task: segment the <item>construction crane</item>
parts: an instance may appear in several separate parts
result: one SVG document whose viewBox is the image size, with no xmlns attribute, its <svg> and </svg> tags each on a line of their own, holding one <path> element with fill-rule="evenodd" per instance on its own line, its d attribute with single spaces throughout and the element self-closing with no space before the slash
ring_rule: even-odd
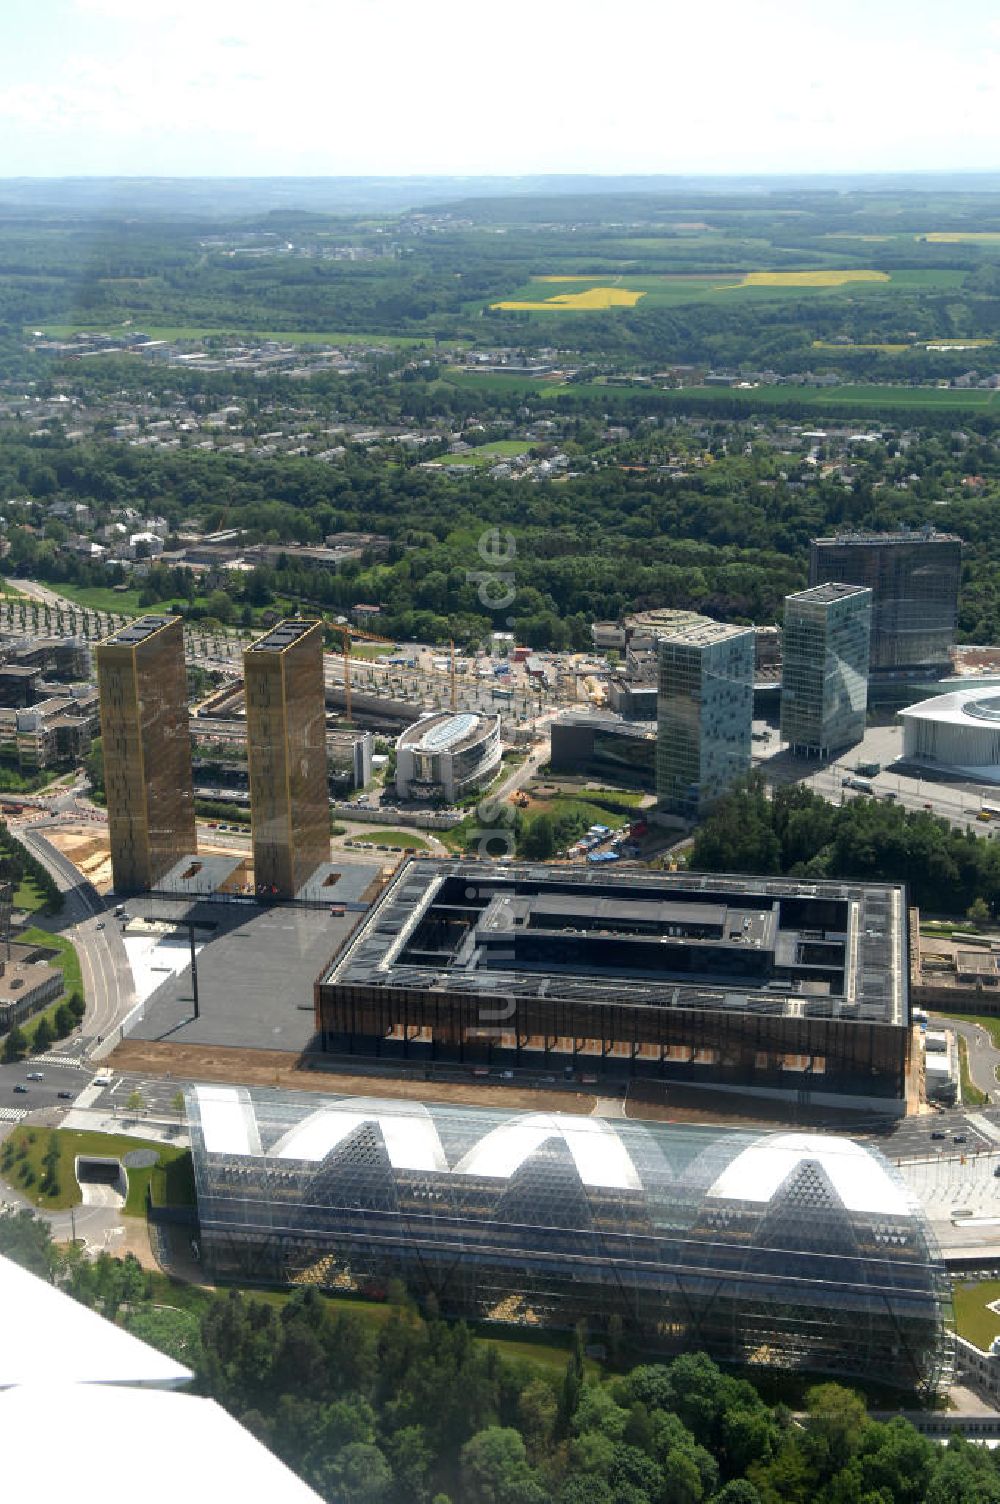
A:
<svg viewBox="0 0 1000 1504">
<path fill-rule="evenodd" d="M 350 653 L 352 640 L 357 639 L 394 645 L 394 639 L 388 638 L 363 630 L 339 624 L 328 623 L 332 630 L 341 634 L 343 643 L 343 660 L 345 717 L 347 721 L 351 721 L 352 717 L 350 666 Z"/>
</svg>

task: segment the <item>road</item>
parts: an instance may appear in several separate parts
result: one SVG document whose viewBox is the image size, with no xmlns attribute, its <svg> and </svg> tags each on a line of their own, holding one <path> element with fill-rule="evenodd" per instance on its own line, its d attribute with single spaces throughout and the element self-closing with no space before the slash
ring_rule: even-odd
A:
<svg viewBox="0 0 1000 1504">
<path fill-rule="evenodd" d="M 991 1103 L 1000 1103 L 1000 1082 L 996 1073 L 1000 1065 L 1000 1051 L 995 1048 L 987 1031 L 979 1026 L 963 1022 L 954 1017 L 934 1017 L 933 1023 L 940 1028 L 953 1028 L 967 1041 L 968 1050 L 969 1074 L 974 1085 L 987 1094 Z"/>
<path fill-rule="evenodd" d="M 28 849 L 47 869 L 64 895 L 65 906 L 60 918 L 60 929 L 76 947 L 80 960 L 87 1009 L 83 1023 L 83 1034 L 91 1039 L 106 1039 L 135 1003 L 131 971 L 119 929 L 105 900 L 65 855 L 50 843 L 38 826 L 20 828 L 18 834 Z"/>
</svg>

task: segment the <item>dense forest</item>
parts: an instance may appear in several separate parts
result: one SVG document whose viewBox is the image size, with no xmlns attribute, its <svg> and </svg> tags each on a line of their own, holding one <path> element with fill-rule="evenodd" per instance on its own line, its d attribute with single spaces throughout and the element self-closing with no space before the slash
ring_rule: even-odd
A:
<svg viewBox="0 0 1000 1504">
<path fill-rule="evenodd" d="M 999 1504 L 1000 1472 L 993 1453 L 955 1438 L 944 1448 L 927 1441 L 903 1418 L 872 1422 L 859 1395 L 833 1382 L 805 1386 L 799 1409 L 766 1402 L 754 1385 L 695 1352 L 664 1363 L 612 1367 L 603 1377 L 584 1352 L 585 1334 L 577 1331 L 563 1371 L 530 1362 L 512 1362 L 463 1326 L 417 1311 L 399 1289 L 384 1308 L 330 1303 L 308 1288 L 282 1303 L 237 1292 L 192 1292 L 188 1306 L 172 1306 L 131 1256 L 119 1261 L 103 1253 L 94 1261 L 53 1245 L 45 1224 L 31 1212 L 0 1211 L 0 1251 L 194 1369 L 196 1391 L 218 1400 L 332 1504 L 674 1504 Z"/>
<path fill-rule="evenodd" d="M 247 542 L 318 543 L 331 531 L 362 528 L 387 534 L 394 544 L 387 559 L 347 563 L 337 574 L 285 564 L 207 582 L 207 590 L 224 586 L 235 609 L 286 596 L 340 611 L 362 602 L 382 605 L 386 633 L 406 639 L 475 641 L 496 624 L 479 600 L 477 543 L 489 527 L 504 526 L 515 539 L 513 618 L 519 637 L 534 647 L 586 647 L 590 622 L 651 605 L 690 607 L 729 621 L 780 621 L 784 595 L 805 585 L 809 538 L 837 528 L 945 524 L 966 541 L 959 636 L 971 642 L 1000 641 L 1000 543 L 993 519 L 1000 488 L 1000 454 L 986 418 L 949 429 L 891 430 L 851 459 L 850 478 L 823 474 L 751 423 L 651 419 L 614 459 L 607 455 L 603 420 L 584 412 L 571 418 L 562 445 L 575 468 L 568 478 L 534 485 L 495 480 L 481 472 L 450 479 L 409 464 L 393 464 L 356 446 L 336 468 L 308 458 L 263 459 L 186 450 L 159 452 L 116 444 L 75 444 L 0 433 L 0 491 L 10 548 L 0 566 L 8 574 L 26 573 L 54 583 L 110 584 L 108 571 L 63 548 L 69 529 L 44 511 L 56 498 L 86 502 L 100 519 L 125 504 L 161 513 L 174 529 L 242 527 Z M 195 594 L 194 579 L 156 567 L 145 585 L 146 602 Z M 417 407 L 421 385 L 387 379 L 379 390 L 389 414 Z M 442 385 L 433 402 L 473 403 L 473 396 Z"/>
<path fill-rule="evenodd" d="M 895 804 L 860 796 L 837 807 L 803 786 L 779 787 L 770 798 L 759 780 L 754 779 L 718 800 L 696 832 L 689 866 L 700 871 L 784 874 L 808 878 L 844 878 L 907 883 L 912 901 L 930 913 L 963 916 L 971 910 L 987 919 L 1000 913 L 1000 848 L 931 814 L 907 811 Z"/>
</svg>

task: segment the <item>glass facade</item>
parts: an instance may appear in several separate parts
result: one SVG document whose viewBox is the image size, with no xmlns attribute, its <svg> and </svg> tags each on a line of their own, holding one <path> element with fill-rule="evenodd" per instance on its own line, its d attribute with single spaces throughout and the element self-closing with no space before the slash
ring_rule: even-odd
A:
<svg viewBox="0 0 1000 1504">
<path fill-rule="evenodd" d="M 750 770 L 755 642 L 753 629 L 728 626 L 706 620 L 659 642 L 657 719 L 656 788 L 660 809 L 692 820 Z"/>
<path fill-rule="evenodd" d="M 550 729 L 552 773 L 581 775 L 651 792 L 655 791 L 656 767 L 656 736 L 632 724 L 588 718 L 568 717 L 561 721 L 554 721 Z"/>
<path fill-rule="evenodd" d="M 330 1098 L 196 1085 L 187 1094 L 204 1262 L 213 1279 L 299 1284 L 377 1295 L 396 1277 L 418 1296 L 433 1292 L 443 1313 L 535 1327 L 570 1327 L 582 1319 L 596 1336 L 618 1317 L 629 1336 L 654 1352 L 699 1348 L 724 1361 L 877 1380 L 907 1390 L 933 1390 L 947 1368 L 947 1282 L 928 1224 L 901 1176 L 876 1149 L 844 1139 L 358 1098 Z"/>
<path fill-rule="evenodd" d="M 872 591 L 861 587 L 826 584 L 785 598 L 781 708 L 781 737 L 795 749 L 824 756 L 836 750 L 854 745 L 863 738 L 866 720 Z"/>
<path fill-rule="evenodd" d="M 948 666 L 956 635 L 958 594 L 961 574 L 961 539 L 930 530 L 884 534 L 848 533 L 811 542 L 809 586 L 831 581 L 868 587 L 873 595 L 869 666 L 874 670 Z"/>
</svg>

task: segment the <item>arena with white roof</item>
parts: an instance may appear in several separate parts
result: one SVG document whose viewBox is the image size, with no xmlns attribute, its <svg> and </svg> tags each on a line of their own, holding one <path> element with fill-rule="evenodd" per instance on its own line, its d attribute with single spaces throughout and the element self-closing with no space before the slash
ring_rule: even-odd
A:
<svg viewBox="0 0 1000 1504">
<path fill-rule="evenodd" d="M 900 712 L 903 729 L 903 760 L 913 764 L 1000 784 L 1000 691 L 980 686 L 927 699 Z"/>
</svg>

